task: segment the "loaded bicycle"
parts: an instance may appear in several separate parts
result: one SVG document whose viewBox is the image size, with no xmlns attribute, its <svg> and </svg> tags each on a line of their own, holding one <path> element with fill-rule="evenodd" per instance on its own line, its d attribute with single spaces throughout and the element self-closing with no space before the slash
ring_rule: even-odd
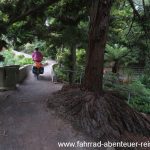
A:
<svg viewBox="0 0 150 150">
<path fill-rule="evenodd" d="M 44 68 L 42 63 L 40 62 L 35 62 L 32 68 L 32 73 L 36 76 L 37 80 L 39 79 L 39 75 L 44 73 Z"/>
<path fill-rule="evenodd" d="M 44 73 L 44 68 L 41 62 L 43 60 L 43 56 L 41 52 L 40 53 L 39 48 L 35 48 L 34 52 L 32 54 L 32 59 L 34 62 L 34 66 L 33 64 L 32 70 L 33 74 L 38 78 L 36 79 L 39 79 L 39 75 Z"/>
</svg>

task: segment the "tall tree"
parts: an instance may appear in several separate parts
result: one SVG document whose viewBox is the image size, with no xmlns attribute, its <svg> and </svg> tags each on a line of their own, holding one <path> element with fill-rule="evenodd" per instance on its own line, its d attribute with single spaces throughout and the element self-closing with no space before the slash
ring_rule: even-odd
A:
<svg viewBox="0 0 150 150">
<path fill-rule="evenodd" d="M 103 75 L 104 51 L 106 44 L 107 34 L 109 21 L 110 11 L 112 4 L 113 0 L 91 0 L 90 3 L 90 21 L 89 38 L 86 70 L 85 71 L 85 77 L 83 85 L 83 90 L 85 87 L 86 92 L 81 90 L 72 88 L 71 89 L 67 88 L 67 90 L 63 90 L 54 97 L 54 103 L 51 99 L 49 103 L 53 107 L 57 106 L 57 109 L 64 107 L 65 112 L 68 112 L 69 118 L 75 122 L 79 125 L 88 133 L 94 137 L 99 140 L 101 139 L 106 140 L 119 140 L 123 141 L 130 140 L 137 140 L 140 135 L 142 139 L 144 135 L 145 136 L 149 137 L 150 133 L 150 121 L 145 117 L 128 106 L 126 102 L 120 97 L 118 93 L 108 92 L 108 91 L 103 93 L 102 83 Z M 132 137 L 130 138 L 130 134 Z"/>
<path fill-rule="evenodd" d="M 96 92 L 97 93 L 102 94 L 102 85 L 103 75 L 104 55 L 104 51 L 106 44 L 107 38 L 107 34 L 109 22 L 110 11 L 112 4 L 112 0 L 104 0 L 106 1 L 98 0 L 92 0 L 90 3 L 91 7 L 90 8 L 90 19 L 89 38 L 89 42 L 87 56 L 87 63 L 85 73 L 84 88 L 90 91 Z"/>
</svg>

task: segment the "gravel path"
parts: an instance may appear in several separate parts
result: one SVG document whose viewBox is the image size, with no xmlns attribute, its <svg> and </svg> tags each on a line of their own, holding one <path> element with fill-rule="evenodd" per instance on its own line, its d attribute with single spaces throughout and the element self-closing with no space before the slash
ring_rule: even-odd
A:
<svg viewBox="0 0 150 150">
<path fill-rule="evenodd" d="M 35 79 L 31 72 L 27 79 L 24 83 L 18 86 L 17 90 L 13 91 L 0 92 L 0 150 L 56 150 L 61 149 L 65 150 L 66 148 L 58 148 L 58 142 L 80 141 L 84 141 L 85 138 L 80 132 L 73 129 L 71 125 L 67 122 L 54 115 L 54 112 L 48 109 L 46 105 L 46 101 L 51 93 L 59 90 L 63 86 L 60 84 L 55 84 L 51 82 L 51 78 L 49 74 L 51 65 L 51 64 L 55 62 L 49 62 L 50 64 L 45 69 L 45 74 L 41 76 L 39 80 Z M 84 148 L 67 148 L 70 149 L 75 149 L 79 150 Z"/>
</svg>

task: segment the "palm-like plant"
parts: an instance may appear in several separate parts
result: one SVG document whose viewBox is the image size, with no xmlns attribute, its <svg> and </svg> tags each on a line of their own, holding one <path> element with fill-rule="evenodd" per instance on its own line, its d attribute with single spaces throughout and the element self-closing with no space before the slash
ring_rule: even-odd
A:
<svg viewBox="0 0 150 150">
<path fill-rule="evenodd" d="M 115 44 L 112 46 L 107 44 L 106 46 L 105 61 L 112 62 L 113 62 L 112 71 L 113 73 L 117 73 L 119 69 L 119 67 L 122 63 L 123 65 L 123 59 L 128 56 L 129 52 L 129 50 L 125 47 L 121 46 L 117 44 Z"/>
</svg>

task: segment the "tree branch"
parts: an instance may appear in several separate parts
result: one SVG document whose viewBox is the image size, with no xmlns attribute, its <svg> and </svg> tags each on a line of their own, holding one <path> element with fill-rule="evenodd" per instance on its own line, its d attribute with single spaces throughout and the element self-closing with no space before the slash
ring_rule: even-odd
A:
<svg viewBox="0 0 150 150">
<path fill-rule="evenodd" d="M 55 25 L 51 25 L 48 27 L 48 31 L 51 32 L 58 32 L 63 30 L 64 29 L 66 28 L 62 25 L 57 25 L 53 26 Z"/>
<path fill-rule="evenodd" d="M 77 16 L 78 17 L 72 16 L 67 16 L 63 15 L 59 16 L 51 16 L 59 20 L 65 25 L 77 25 L 80 21 L 80 20 L 85 18 L 85 14 L 84 13 Z"/>
<path fill-rule="evenodd" d="M 13 18 L 8 22 L 8 26 L 18 21 L 22 20 L 26 17 L 30 15 L 35 13 L 36 12 L 40 10 L 42 10 L 57 2 L 60 0 L 48 0 L 48 2 L 46 2 L 38 6 L 27 11 L 26 13 L 22 14 L 19 16 L 15 18 Z"/>
<path fill-rule="evenodd" d="M 128 0 L 128 1 L 131 6 L 133 10 L 135 15 L 139 18 L 140 21 L 141 19 L 141 17 L 138 11 L 136 10 L 133 0 Z"/>
<path fill-rule="evenodd" d="M 142 1 L 144 12 L 144 16 L 146 17 L 147 16 L 146 9 L 145 1 L 143 0 Z"/>
<path fill-rule="evenodd" d="M 128 36 L 133 26 L 134 21 L 135 17 L 135 14 L 132 19 L 132 20 L 128 33 L 125 35 Z"/>
<path fill-rule="evenodd" d="M 144 18 L 143 16 L 140 16 L 139 12 L 136 10 L 133 0 L 128 0 L 128 1 L 130 4 L 134 12 L 134 13 L 138 18 L 141 26 L 142 26 L 145 33 L 146 39 L 146 44 L 148 39 L 149 39 L 148 37 L 149 29 L 148 31 L 147 26 L 144 25 L 143 20 L 146 15 L 145 8 L 145 1 L 143 0 L 142 1 L 144 9 Z M 144 21 L 145 21 L 146 20 L 144 20 Z"/>
</svg>

